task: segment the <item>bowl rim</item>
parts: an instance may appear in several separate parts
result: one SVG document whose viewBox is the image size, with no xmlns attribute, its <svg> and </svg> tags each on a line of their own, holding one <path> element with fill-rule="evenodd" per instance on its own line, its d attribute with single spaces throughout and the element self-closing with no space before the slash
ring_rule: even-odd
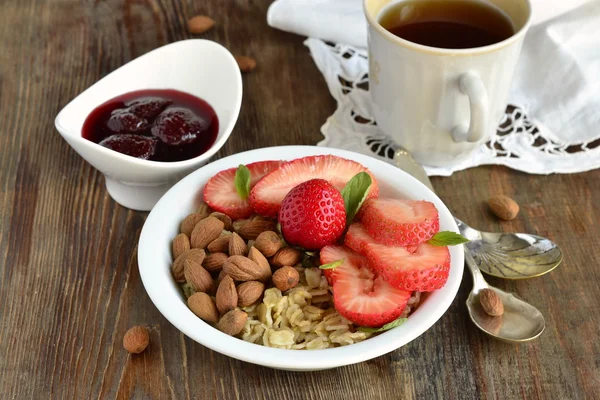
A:
<svg viewBox="0 0 600 400">
<path fill-rule="evenodd" d="M 362 362 L 388 353 L 408 343 L 421 335 L 440 319 L 454 301 L 462 279 L 464 267 L 463 245 L 453 246 L 450 273 L 447 284 L 443 288 L 428 295 L 428 299 L 432 297 L 441 297 L 439 303 L 425 306 L 426 302 L 422 303 L 405 324 L 367 340 L 350 345 L 327 349 L 306 351 L 278 349 L 247 342 L 225 334 L 196 317 L 189 309 L 180 295 L 179 299 L 186 311 L 176 312 L 171 308 L 171 301 L 164 296 L 164 279 L 155 275 L 157 257 L 152 255 L 152 251 L 157 251 L 152 240 L 151 230 L 166 223 L 163 212 L 174 199 L 175 193 L 192 184 L 197 185 L 195 181 L 201 179 L 203 183 L 216 172 L 239 165 L 241 159 L 248 159 L 248 162 L 270 159 L 284 159 L 289 160 L 305 156 L 331 154 L 346 158 L 381 169 L 391 174 L 387 179 L 378 177 L 381 172 L 372 171 L 380 181 L 391 181 L 392 177 L 400 176 L 401 180 L 412 185 L 409 191 L 423 194 L 434 202 L 440 213 L 440 225 L 446 229 L 458 232 L 458 228 L 450 212 L 438 196 L 420 182 L 406 173 L 380 160 L 354 152 L 332 148 L 311 146 L 279 146 L 252 150 L 232 155 L 213 162 L 193 172 L 172 187 L 157 203 L 149 215 L 144 225 L 140 236 L 138 248 L 138 262 L 140 275 L 146 292 L 161 314 L 180 331 L 195 341 L 219 353 L 244 361 L 273 368 L 295 370 L 306 370 L 325 369 Z M 198 188 L 188 189 L 193 196 L 201 190 L 202 182 Z M 165 243 L 169 250 L 171 244 Z"/>
<path fill-rule="evenodd" d="M 219 151 L 231 135 L 239 117 L 243 95 L 243 86 L 241 72 L 233 55 L 226 47 L 214 41 L 206 39 L 184 39 L 161 46 L 139 56 L 120 66 L 85 89 L 63 107 L 56 116 L 54 122 L 56 128 L 63 137 L 75 140 L 79 144 L 92 148 L 108 159 L 112 158 L 119 161 L 142 167 L 149 167 L 162 170 L 177 170 L 206 161 Z M 231 66 L 235 66 L 235 80 L 231 82 L 239 89 L 231 110 L 231 116 L 226 125 L 219 118 L 219 129 L 223 128 L 223 134 L 203 153 L 191 159 L 172 162 L 166 162 L 138 159 L 106 148 L 84 138 L 81 132 L 74 132 L 66 127 L 61 123 L 70 107 L 85 93 L 97 86 L 102 85 L 104 80 L 114 74 L 127 65 L 138 62 L 146 58 L 152 57 L 168 48 L 174 48 L 183 46 L 195 46 L 211 48 L 222 53 L 224 58 Z M 110 100 L 110 98 L 97 103 L 94 108 L 99 106 Z M 143 87 L 135 90 L 153 89 L 156 87 Z M 195 96 L 193 93 L 185 92 L 191 95 Z"/>
</svg>

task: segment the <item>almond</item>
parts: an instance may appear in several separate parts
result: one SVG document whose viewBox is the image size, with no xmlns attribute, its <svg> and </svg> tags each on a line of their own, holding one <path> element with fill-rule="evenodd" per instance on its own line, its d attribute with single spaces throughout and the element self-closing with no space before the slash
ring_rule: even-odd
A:
<svg viewBox="0 0 600 400">
<path fill-rule="evenodd" d="M 498 195 L 490 198 L 488 202 L 491 212 L 499 218 L 503 220 L 510 220 L 514 219 L 517 215 L 520 209 L 518 204 L 514 200 L 509 197 L 502 195 Z"/>
<path fill-rule="evenodd" d="M 195 292 L 210 292 L 214 289 L 214 284 L 213 280 L 211 276 L 200 264 L 190 260 L 184 260 L 184 273 L 185 279 Z"/>
<path fill-rule="evenodd" d="M 294 287 L 298 284 L 299 280 L 299 275 L 298 271 L 294 268 L 290 266 L 283 266 L 274 272 L 272 281 L 277 288 L 283 292 L 288 290 Z"/>
<path fill-rule="evenodd" d="M 270 257 L 274 255 L 283 245 L 282 241 L 277 233 L 273 231 L 264 231 L 257 236 L 255 243 L 254 241 L 254 246 L 266 257 Z"/>
<path fill-rule="evenodd" d="M 247 313 L 241 310 L 237 309 L 233 309 L 224 315 L 219 321 L 217 325 L 218 329 L 227 334 L 232 336 L 236 335 L 240 333 L 244 327 L 248 318 Z"/>
<path fill-rule="evenodd" d="M 203 263 L 205 256 L 205 251 L 201 249 L 191 249 L 186 251 L 176 258 L 172 265 L 171 270 L 173 276 L 176 282 L 180 282 L 181 283 L 185 282 L 184 269 L 184 263 L 187 259 L 195 262 L 201 265 Z"/>
<path fill-rule="evenodd" d="M 265 265 L 260 266 L 255 262 L 243 256 L 235 255 L 229 257 L 223 266 L 223 271 L 237 281 L 244 281 L 261 280 L 263 281 L 267 279 L 271 276 L 271 272 L 270 268 L 265 268 Z"/>
<path fill-rule="evenodd" d="M 240 255 L 245 256 L 247 253 L 247 246 L 245 242 L 238 234 L 234 232 L 231 236 L 228 246 L 228 251 L 230 256 L 235 255 Z"/>
<path fill-rule="evenodd" d="M 285 247 L 281 249 L 272 257 L 271 262 L 275 267 L 289 266 L 293 266 L 297 264 L 301 261 L 302 257 L 302 252 L 298 250 L 291 247 Z"/>
<path fill-rule="evenodd" d="M 203 216 L 202 220 L 203 219 L 207 217 L 212 213 L 212 209 L 205 203 L 201 203 L 196 211 L 196 214 L 199 214 Z"/>
<path fill-rule="evenodd" d="M 235 58 L 238 64 L 240 71 L 245 73 L 253 71 L 256 67 L 257 64 L 255 59 L 251 57 L 245 56 L 235 56 Z"/>
<path fill-rule="evenodd" d="M 218 252 L 219 253 L 212 253 L 206 256 L 202 265 L 209 273 L 215 273 L 221 271 L 222 268 L 225 261 L 227 260 L 228 256 L 227 254 Z"/>
<path fill-rule="evenodd" d="M 498 295 L 493 289 L 484 289 L 480 290 L 479 295 L 480 302 L 482 307 L 487 314 L 491 316 L 501 316 L 504 312 L 504 307 L 502 301 Z"/>
<path fill-rule="evenodd" d="M 196 34 L 201 34 L 206 32 L 214 27 L 215 21 L 211 18 L 207 16 L 202 15 L 198 15 L 191 18 L 187 21 L 187 28 L 189 33 Z"/>
<path fill-rule="evenodd" d="M 214 302 L 210 296 L 205 293 L 201 292 L 197 292 L 188 298 L 188 305 L 192 312 L 197 316 L 206 322 L 217 323 L 219 318 L 218 311 Z"/>
<path fill-rule="evenodd" d="M 188 215 L 182 222 L 180 226 L 180 232 L 185 234 L 189 237 L 191 234 L 194 228 L 197 223 L 205 218 L 205 216 L 201 214 L 195 213 Z"/>
<path fill-rule="evenodd" d="M 224 234 L 219 237 L 211 242 L 207 247 L 208 251 L 212 253 L 226 253 L 228 252 L 230 237 L 231 239 L 231 234 Z"/>
<path fill-rule="evenodd" d="M 238 301 L 238 296 L 236 288 L 233 279 L 227 274 L 221 281 L 218 287 L 215 298 L 216 300 L 216 306 L 218 310 L 222 315 L 233 309 L 236 308 Z"/>
<path fill-rule="evenodd" d="M 223 222 L 218 219 L 210 216 L 198 222 L 194 228 L 191 234 L 191 248 L 199 248 L 203 249 L 207 247 L 209 243 L 218 238 L 222 231 L 224 226 Z"/>
<path fill-rule="evenodd" d="M 223 213 L 217 212 L 213 212 L 208 216 L 212 216 L 220 220 L 224 223 L 224 229 L 230 232 L 233 228 L 232 227 L 232 221 L 230 217 Z"/>
<path fill-rule="evenodd" d="M 254 217 L 251 221 L 241 226 L 237 231 L 240 236 L 246 240 L 256 240 L 260 233 L 271 230 L 272 231 L 276 229 L 276 225 L 273 221 L 266 219 L 262 217 Z"/>
<path fill-rule="evenodd" d="M 150 340 L 149 335 L 147 328 L 140 326 L 134 326 L 128 330 L 125 334 L 123 338 L 123 347 L 130 353 L 136 354 L 140 353 L 146 349 L 148 345 Z"/>
<path fill-rule="evenodd" d="M 249 306 L 253 304 L 259 300 L 262 296 L 265 289 L 265 285 L 261 282 L 257 281 L 249 281 L 240 284 L 237 288 L 238 300 L 238 306 L 243 307 Z"/>
<path fill-rule="evenodd" d="M 220 283 L 224 278 L 228 274 L 225 271 L 221 270 L 217 278 L 217 286 L 221 284 Z"/>
<path fill-rule="evenodd" d="M 174 239 L 172 243 L 172 251 L 174 259 L 178 258 L 182 253 L 190 249 L 190 241 L 188 236 L 183 233 L 179 233 Z"/>
<path fill-rule="evenodd" d="M 261 269 L 266 270 L 268 269 L 270 271 L 271 269 L 268 261 L 265 257 L 259 250 L 254 247 L 252 247 L 249 252 L 248 257 L 251 260 L 258 264 Z"/>
</svg>

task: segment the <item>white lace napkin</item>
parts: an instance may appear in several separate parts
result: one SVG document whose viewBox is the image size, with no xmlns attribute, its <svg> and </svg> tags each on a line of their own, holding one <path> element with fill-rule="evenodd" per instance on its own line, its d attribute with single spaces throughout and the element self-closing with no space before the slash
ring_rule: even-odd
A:
<svg viewBox="0 0 600 400">
<path fill-rule="evenodd" d="M 512 88 L 506 113 L 496 136 L 479 147 L 471 159 L 450 167 L 426 167 L 429 174 L 448 176 L 454 172 L 479 165 L 499 164 L 530 173 L 544 174 L 580 172 L 600 167 L 600 0 L 573 0 L 568 2 L 552 0 L 534 0 L 534 24 L 526 38 Z M 331 94 L 337 100 L 338 108 L 321 128 L 325 139 L 319 145 L 343 148 L 379 157 L 390 162 L 394 146 L 377 127 L 372 116 L 368 85 L 368 65 L 366 49 L 366 27 L 362 11 L 362 0 L 277 0 L 270 7 L 267 18 L 271 26 L 311 37 L 304 43 L 309 47 L 312 57 L 325 78 Z"/>
</svg>

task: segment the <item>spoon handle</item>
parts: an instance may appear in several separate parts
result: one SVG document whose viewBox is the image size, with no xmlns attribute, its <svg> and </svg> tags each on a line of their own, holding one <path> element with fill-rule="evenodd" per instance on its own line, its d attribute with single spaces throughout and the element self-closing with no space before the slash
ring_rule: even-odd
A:
<svg viewBox="0 0 600 400">
<path fill-rule="evenodd" d="M 403 148 L 399 146 L 395 153 L 394 162 L 397 167 L 405 172 L 406 172 L 418 180 L 426 186 L 432 191 L 435 192 L 435 191 L 427 174 L 424 169 L 412 156 L 408 151 Z"/>
<path fill-rule="evenodd" d="M 471 273 L 473 278 L 473 292 L 478 293 L 482 289 L 490 287 L 485 280 L 476 262 L 467 247 L 463 245 L 465 258 L 465 262 Z"/>
</svg>

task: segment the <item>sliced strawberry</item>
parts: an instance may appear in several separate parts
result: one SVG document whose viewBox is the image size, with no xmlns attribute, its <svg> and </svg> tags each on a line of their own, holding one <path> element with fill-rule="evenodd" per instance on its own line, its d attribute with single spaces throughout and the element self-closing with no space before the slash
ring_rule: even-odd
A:
<svg viewBox="0 0 600 400">
<path fill-rule="evenodd" d="M 357 272 L 359 271 L 354 266 L 367 266 L 367 259 L 363 256 L 353 251 L 345 246 L 331 245 L 322 248 L 320 252 L 320 261 L 321 265 L 332 263 L 339 260 L 344 260 L 344 263 L 333 269 L 327 269 L 321 270 L 331 286 L 335 280 L 337 273 L 344 272 L 345 274 Z"/>
<path fill-rule="evenodd" d="M 328 246 L 321 251 L 321 261 L 339 257 L 344 258 L 344 263 L 332 271 L 334 306 L 338 313 L 357 325 L 371 327 L 379 327 L 396 319 L 401 315 L 412 293 L 395 288 L 374 273 L 370 269 L 363 265 L 364 258 L 346 247 L 340 246 Z"/>
<path fill-rule="evenodd" d="M 331 155 L 324 155 L 320 156 L 310 156 L 290 161 L 267 175 L 252 189 L 249 199 L 251 205 L 255 212 L 263 216 L 276 217 L 286 194 L 293 188 L 301 183 L 313 179 L 324 179 L 341 191 L 349 180 L 359 172 L 366 171 L 371 175 L 373 182 L 368 197 L 377 197 L 379 192 L 377 182 L 369 170 L 357 162 Z"/>
<path fill-rule="evenodd" d="M 354 223 L 349 226 L 344 240 L 344 244 L 353 250 L 357 252 L 362 253 L 366 245 L 370 243 L 376 243 L 372 237 L 368 233 L 365 229 L 362 223 Z"/>
<path fill-rule="evenodd" d="M 396 246 L 406 246 L 417 245 L 431 239 L 439 230 L 439 214 L 433 203 L 426 201 L 418 201 L 386 198 L 368 199 L 361 208 L 360 219 L 368 233 L 379 243 Z"/>
<path fill-rule="evenodd" d="M 231 168 L 226 170 L 219 172 L 208 181 L 204 189 L 204 201 L 212 208 L 227 215 L 233 219 L 248 218 L 252 213 L 252 209 L 249 203 L 248 199 L 242 199 L 237 192 L 234 181 L 237 168 Z M 262 161 L 246 165 L 250 172 L 251 179 L 250 186 L 252 187 L 267 174 L 276 169 L 281 165 L 285 163 L 284 161 Z"/>
<path fill-rule="evenodd" d="M 369 243 L 363 247 L 363 253 L 367 258 L 371 269 L 380 275 L 393 286 L 400 289 L 420 292 L 437 290 L 444 286 L 449 276 L 450 264 L 450 254 L 448 248 L 444 246 L 434 246 L 427 243 L 420 244 L 415 251 L 411 252 L 405 248 L 373 243 Z"/>
</svg>

